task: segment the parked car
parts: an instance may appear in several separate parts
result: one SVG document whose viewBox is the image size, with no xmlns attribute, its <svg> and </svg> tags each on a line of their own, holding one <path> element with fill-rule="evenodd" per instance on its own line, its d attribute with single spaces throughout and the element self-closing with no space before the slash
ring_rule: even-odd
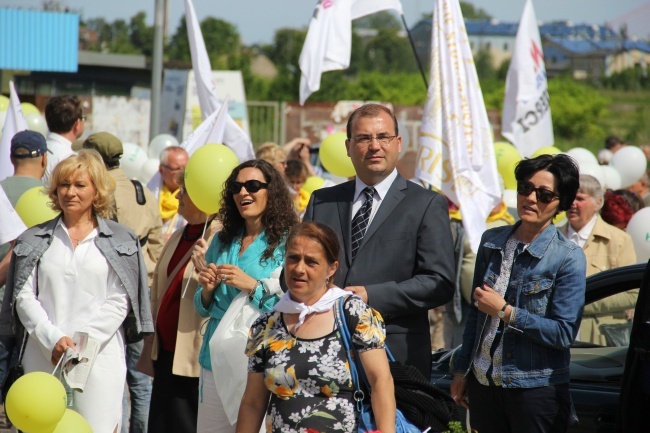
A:
<svg viewBox="0 0 650 433">
<path fill-rule="evenodd" d="M 604 347 L 588 343 L 576 342 L 571 347 L 571 371 L 570 388 L 571 394 L 579 420 L 579 424 L 569 429 L 569 433 L 602 433 L 614 431 L 618 404 L 628 347 Z M 628 290 L 640 287 L 648 263 L 641 263 L 601 272 L 588 277 L 585 301 L 588 304 Z M 435 385 L 448 391 L 451 383 L 451 376 L 449 372 L 449 360 L 453 350 L 434 352 L 431 380 Z"/>
</svg>

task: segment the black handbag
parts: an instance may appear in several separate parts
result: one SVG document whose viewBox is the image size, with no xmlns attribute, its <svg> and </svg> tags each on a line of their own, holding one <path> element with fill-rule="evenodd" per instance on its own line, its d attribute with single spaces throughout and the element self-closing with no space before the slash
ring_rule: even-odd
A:
<svg viewBox="0 0 650 433">
<path fill-rule="evenodd" d="M 19 355 L 17 363 L 9 368 L 5 381 L 2 385 L 2 397 L 3 403 L 6 401 L 7 395 L 11 387 L 18 379 L 24 375 L 24 369 L 22 363 L 23 358 L 25 349 L 29 335 L 26 330 L 23 330 L 23 337 L 21 343 Z"/>
</svg>

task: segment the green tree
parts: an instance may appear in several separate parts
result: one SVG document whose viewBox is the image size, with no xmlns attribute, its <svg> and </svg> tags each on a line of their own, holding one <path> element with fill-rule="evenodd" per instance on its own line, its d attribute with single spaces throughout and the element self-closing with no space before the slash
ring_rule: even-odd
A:
<svg viewBox="0 0 650 433">
<path fill-rule="evenodd" d="M 368 71 L 397 72 L 413 72 L 417 71 L 417 64 L 407 38 L 399 36 L 396 30 L 388 29 L 380 29 L 375 37 L 369 40 L 364 49 L 364 60 L 362 66 L 363 70 Z"/>
<path fill-rule="evenodd" d="M 148 26 L 145 21 L 147 13 L 140 11 L 130 19 L 130 42 L 138 51 L 148 57 L 151 57 L 153 53 L 153 43 L 154 31 L 153 26 Z"/>
<path fill-rule="evenodd" d="M 241 45 L 241 41 L 239 33 L 234 25 L 226 21 L 212 17 L 207 17 L 199 23 L 212 68 L 216 70 L 241 69 L 246 68 L 250 63 L 250 59 L 247 59 Z M 166 53 L 169 59 L 188 63 L 191 62 L 191 55 L 185 17 L 182 17 L 176 31 L 172 37 L 166 51 Z"/>
<path fill-rule="evenodd" d="M 493 17 L 484 10 L 485 9 L 475 7 L 471 2 L 460 1 L 460 5 L 462 14 L 465 19 L 478 20 L 488 20 Z"/>
<path fill-rule="evenodd" d="M 398 31 L 402 29 L 402 24 L 399 18 L 397 17 L 395 12 L 389 11 L 381 11 L 376 13 L 362 17 L 353 21 L 352 24 L 354 29 L 381 29 Z"/>
</svg>

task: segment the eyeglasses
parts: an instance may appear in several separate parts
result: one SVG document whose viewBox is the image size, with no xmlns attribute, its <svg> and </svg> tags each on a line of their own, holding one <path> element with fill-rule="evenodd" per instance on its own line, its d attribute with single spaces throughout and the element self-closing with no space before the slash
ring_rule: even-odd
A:
<svg viewBox="0 0 650 433">
<path fill-rule="evenodd" d="M 172 172 L 177 172 L 183 169 L 183 167 L 173 167 L 163 164 L 161 164 L 161 166 Z"/>
<path fill-rule="evenodd" d="M 80 120 L 84 121 L 84 123 L 87 119 L 87 116 L 86 115 L 82 115 L 80 118 Z"/>
<path fill-rule="evenodd" d="M 541 203 L 547 204 L 551 203 L 555 198 L 560 198 L 559 194 L 544 188 L 535 188 L 533 184 L 529 182 L 517 182 L 517 193 L 524 196 L 529 196 L 535 190 L 536 198 Z"/>
<path fill-rule="evenodd" d="M 374 137 L 369 135 L 360 135 L 352 139 L 358 144 L 365 146 L 369 146 L 375 138 L 381 146 L 385 147 L 389 145 L 397 136 L 392 136 L 382 135 Z"/>
<path fill-rule="evenodd" d="M 260 181 L 256 180 L 247 180 L 249 181 L 242 182 L 232 181 L 228 186 L 228 190 L 230 194 L 238 194 L 241 190 L 242 186 L 246 188 L 249 193 L 255 193 L 264 188 L 268 188 L 268 183 L 264 183 Z"/>
</svg>

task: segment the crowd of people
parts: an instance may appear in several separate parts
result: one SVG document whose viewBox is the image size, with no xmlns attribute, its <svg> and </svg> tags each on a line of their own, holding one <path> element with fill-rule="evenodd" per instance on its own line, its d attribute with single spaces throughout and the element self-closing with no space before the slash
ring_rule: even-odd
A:
<svg viewBox="0 0 650 433">
<path fill-rule="evenodd" d="M 283 146 L 268 142 L 257 148 L 256 159 L 240 163 L 224 182 L 217 214 L 207 215 L 195 205 L 184 183 L 184 169 L 190 157 L 182 146 L 165 147 L 160 156 L 159 176 L 147 186 L 128 178 L 118 166 L 124 148 L 119 138 L 105 131 L 83 138 L 85 116 L 77 97 L 65 96 L 50 99 L 44 111 L 50 132 L 47 140 L 31 130 L 16 134 L 11 141 L 11 160 L 16 172 L 0 184 L 13 205 L 28 188 L 45 187 L 57 217 L 27 230 L 14 241 L 0 247 L 0 282 L 4 290 L 0 320 L 0 381 L 20 355 L 26 371 L 52 371 L 66 351 L 74 349 L 81 332 L 98 341 L 100 349 L 83 393 L 72 390 L 68 404 L 86 418 L 95 432 L 253 432 L 356 431 L 359 413 L 348 359 L 337 324 L 336 306 L 342 301 L 348 327 L 373 393 L 371 401 L 379 431 L 394 432 L 396 400 L 386 348 L 400 361 L 430 378 L 432 349 L 462 347 L 453 355 L 451 392 L 457 403 L 470 408 L 471 426 L 479 431 L 564 432 L 572 419 L 568 381 L 569 346 L 577 339 L 599 345 L 617 344 L 606 325 L 630 322 L 639 290 L 633 290 L 584 307 L 585 279 L 592 273 L 636 262 L 631 238 L 624 230 L 632 215 L 650 200 L 647 176 L 626 190 L 606 191 L 595 177 L 580 174 L 577 165 L 566 154 L 542 155 L 517 164 L 517 213 L 512 215 L 503 201 L 491 211 L 478 253 L 472 252 L 462 226 L 462 211 L 440 194 L 404 178 L 397 169 L 402 144 L 395 113 L 380 104 L 365 104 L 348 116 L 346 146 L 357 175 L 346 182 L 310 192 L 302 188 L 308 178 L 323 173 L 310 159 L 310 141 L 299 137 Z M 563 226 L 553 222 L 562 211 L 567 213 Z M 430 332 L 430 317 L 435 318 L 435 333 Z"/>
</svg>

